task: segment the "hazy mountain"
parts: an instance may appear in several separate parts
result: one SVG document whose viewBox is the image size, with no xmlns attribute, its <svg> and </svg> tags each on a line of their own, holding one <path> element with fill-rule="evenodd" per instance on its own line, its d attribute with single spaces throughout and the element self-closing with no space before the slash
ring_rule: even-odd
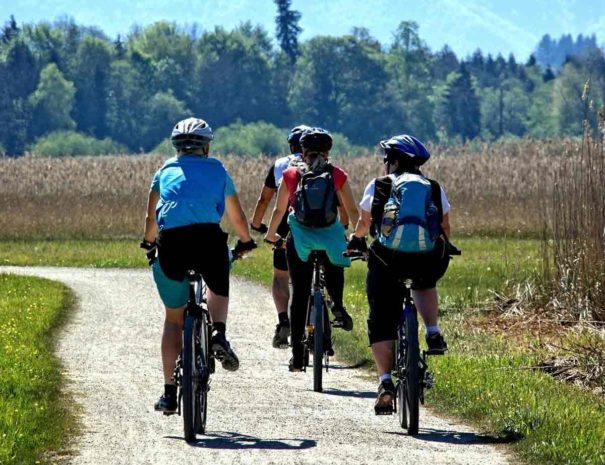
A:
<svg viewBox="0 0 605 465">
<path fill-rule="evenodd" d="M 383 43 L 389 44 L 393 32 L 401 20 L 415 20 L 420 26 L 420 34 L 433 50 L 439 49 L 446 43 L 459 55 L 468 55 L 480 47 L 484 52 L 508 54 L 512 52 L 523 61 L 533 51 L 545 33 L 557 38 L 563 34 L 596 34 L 599 41 L 605 40 L 605 2 L 601 0 L 370 0 L 363 1 L 345 0 L 293 0 L 292 7 L 302 13 L 301 25 L 304 29 L 302 40 L 320 34 L 342 35 L 350 31 L 352 27 L 365 27 Z M 204 30 L 220 25 L 229 29 L 241 22 L 249 20 L 261 24 L 273 34 L 274 28 L 275 4 L 270 0 L 35 0 L 0 0 L 0 20 L 6 20 L 13 13 L 19 23 L 28 22 L 50 21 L 65 15 L 73 17 L 78 24 L 97 26 L 111 36 L 127 34 L 133 24 L 145 25 L 161 19 L 185 24 L 198 23 Z"/>
</svg>

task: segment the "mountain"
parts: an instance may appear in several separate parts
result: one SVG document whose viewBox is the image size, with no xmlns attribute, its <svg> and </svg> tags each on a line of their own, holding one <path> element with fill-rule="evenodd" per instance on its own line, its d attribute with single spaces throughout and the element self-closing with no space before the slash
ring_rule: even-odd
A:
<svg viewBox="0 0 605 465">
<path fill-rule="evenodd" d="M 321 34 L 340 35 L 350 32 L 352 27 L 364 27 L 384 44 L 388 44 L 397 25 L 404 20 L 413 20 L 419 24 L 421 36 L 434 51 L 447 44 L 459 55 L 468 56 L 478 47 L 487 53 L 508 55 L 513 52 L 518 59 L 524 60 L 534 51 L 544 33 L 556 38 L 566 33 L 574 36 L 596 34 L 598 40 L 605 40 L 605 2 L 600 0 L 384 0 L 293 0 L 292 8 L 301 12 L 302 40 Z M 275 4 L 270 0 L 128 0 L 18 0 L 0 0 L 0 20 L 7 20 L 12 13 L 19 23 L 49 21 L 65 16 L 72 17 L 78 24 L 96 26 L 112 37 L 128 34 L 133 24 L 144 25 L 161 20 L 175 21 L 180 24 L 198 23 L 202 29 L 211 29 L 217 24 L 229 29 L 244 21 L 261 24 L 273 34 L 274 30 Z"/>
</svg>

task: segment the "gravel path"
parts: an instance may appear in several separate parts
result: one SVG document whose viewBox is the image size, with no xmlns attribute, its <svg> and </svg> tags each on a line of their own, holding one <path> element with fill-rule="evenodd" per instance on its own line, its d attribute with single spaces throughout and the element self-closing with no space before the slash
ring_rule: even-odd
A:
<svg viewBox="0 0 605 465">
<path fill-rule="evenodd" d="M 324 378 L 325 394 L 312 392 L 312 373 L 290 374 L 287 369 L 288 351 L 273 349 L 270 344 L 275 317 L 269 292 L 264 288 L 240 279 L 233 279 L 231 311 L 228 324 L 229 337 L 241 360 L 239 372 L 229 373 L 217 367 L 209 397 L 208 435 L 201 436 L 193 447 L 183 441 L 182 419 L 177 416 L 165 417 L 153 411 L 153 404 L 163 389 L 159 347 L 163 316 L 163 310 L 149 271 L 141 270 L 0 267 L 0 271 L 40 276 L 63 282 L 74 290 L 79 300 L 78 309 L 62 333 L 58 351 L 66 369 L 71 388 L 82 407 L 83 431 L 73 461 L 74 465 L 147 464 L 364 464 L 368 463 L 429 464 L 497 464 L 510 463 L 504 452 L 467 427 L 434 416 L 425 410 L 421 411 L 421 427 L 419 437 L 409 438 L 398 425 L 395 415 L 378 417 L 373 414 L 375 384 L 359 376 L 359 371 L 337 364 Z"/>
</svg>

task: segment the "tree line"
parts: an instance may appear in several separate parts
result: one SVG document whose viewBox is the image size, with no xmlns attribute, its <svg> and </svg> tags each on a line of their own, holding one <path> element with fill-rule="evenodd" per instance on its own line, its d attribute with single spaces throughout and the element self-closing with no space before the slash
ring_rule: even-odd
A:
<svg viewBox="0 0 605 465">
<path fill-rule="evenodd" d="M 578 135 L 582 130 L 583 109 L 582 96 L 599 104 L 605 94 L 605 56 L 597 46 L 584 48 L 581 55 L 569 56 L 557 70 L 541 66 L 533 55 L 526 63 L 517 62 L 512 54 L 507 58 L 482 53 L 479 49 L 469 57 L 459 58 L 447 45 L 434 53 L 421 38 L 417 23 L 402 21 L 389 44 L 383 45 L 363 28 L 355 28 L 345 36 L 317 36 L 303 42 L 298 42 L 300 13 L 290 10 L 290 0 L 277 0 L 276 45 L 266 28 L 246 22 L 231 30 L 218 27 L 208 30 L 166 22 L 133 28 L 129 35 L 110 39 L 98 28 L 81 26 L 69 19 L 20 25 L 11 17 L 0 32 L 0 151 L 12 155 L 25 153 L 37 142 L 54 135 L 66 131 L 105 141 L 108 147 L 120 146 L 131 152 L 151 151 L 165 139 L 175 121 L 193 114 L 205 118 L 215 129 L 235 124 L 240 129 L 250 123 L 264 122 L 281 129 L 301 123 L 318 125 L 343 135 L 351 144 L 370 146 L 393 133 L 409 132 L 422 139 L 448 143 L 480 138 L 488 140 L 512 136 L 548 137 Z M 587 79 L 592 80 L 589 90 L 584 89 Z"/>
</svg>

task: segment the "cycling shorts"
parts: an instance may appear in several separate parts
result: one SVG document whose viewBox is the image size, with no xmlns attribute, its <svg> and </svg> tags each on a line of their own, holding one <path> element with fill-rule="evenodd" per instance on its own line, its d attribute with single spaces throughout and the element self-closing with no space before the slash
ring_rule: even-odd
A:
<svg viewBox="0 0 605 465">
<path fill-rule="evenodd" d="M 187 270 L 194 270 L 200 273 L 206 284 L 213 293 L 225 297 L 229 297 L 229 277 L 230 263 L 227 236 L 220 228 L 218 224 L 207 224 L 203 223 L 160 231 L 158 239 L 158 259 L 153 267 L 154 279 L 162 300 L 167 307 L 176 308 L 185 305 L 188 299 L 188 281 L 186 277 Z"/>
</svg>

